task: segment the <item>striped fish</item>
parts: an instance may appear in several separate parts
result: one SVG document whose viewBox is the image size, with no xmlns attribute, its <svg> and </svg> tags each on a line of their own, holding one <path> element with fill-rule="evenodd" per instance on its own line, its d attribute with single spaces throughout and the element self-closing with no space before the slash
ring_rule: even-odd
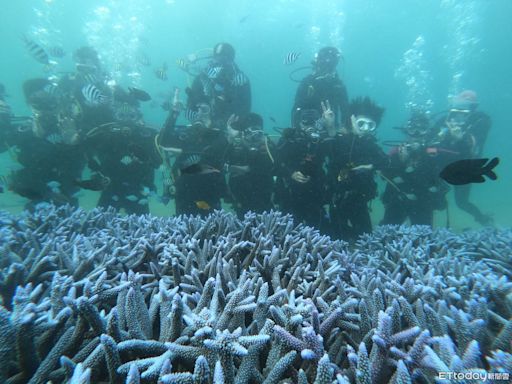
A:
<svg viewBox="0 0 512 384">
<path fill-rule="evenodd" d="M 220 73 L 222 69 L 222 67 L 218 66 L 214 67 L 212 67 L 207 69 L 206 73 L 209 79 L 216 79 Z"/>
<path fill-rule="evenodd" d="M 95 74 L 91 73 L 79 73 L 78 75 L 83 82 L 87 84 L 94 84 L 99 82 L 98 78 Z"/>
<path fill-rule="evenodd" d="M 49 55 L 55 58 L 61 58 L 65 56 L 66 54 L 64 50 L 61 46 L 56 45 L 49 48 L 48 51 Z"/>
<path fill-rule="evenodd" d="M 198 114 L 197 112 L 191 109 L 186 109 L 185 113 L 185 117 L 186 117 L 188 121 L 193 122 L 197 120 Z"/>
<path fill-rule="evenodd" d="M 44 92 L 48 93 L 49 95 L 56 96 L 59 92 L 58 84 L 54 83 L 49 83 L 51 84 L 48 84 L 43 88 Z"/>
<path fill-rule="evenodd" d="M 200 155 L 196 154 L 186 155 L 185 157 L 181 162 L 181 168 L 186 168 L 200 163 L 201 159 Z"/>
<path fill-rule="evenodd" d="M 163 81 L 165 81 L 168 79 L 167 72 L 167 65 L 165 62 L 162 67 L 156 69 L 155 72 L 155 76 L 159 79 Z"/>
<path fill-rule="evenodd" d="M 247 84 L 248 80 L 244 73 L 242 72 L 238 72 L 232 80 L 232 85 L 238 87 Z"/>
<path fill-rule="evenodd" d="M 89 84 L 82 87 L 82 93 L 87 103 L 91 105 L 97 105 L 106 103 L 108 101 L 108 97 L 102 94 L 100 90 L 95 86 L 93 84 Z"/>
<path fill-rule="evenodd" d="M 23 38 L 26 47 L 32 57 L 40 63 L 48 65 L 49 63 L 49 57 L 45 50 L 38 44 L 25 36 Z"/>
<path fill-rule="evenodd" d="M 289 52 L 285 57 L 283 64 L 288 65 L 292 64 L 297 61 L 301 54 L 300 52 Z"/>
<path fill-rule="evenodd" d="M 189 61 L 182 58 L 180 58 L 176 60 L 176 62 L 177 66 L 182 70 L 186 72 L 188 71 L 190 62 Z"/>
</svg>

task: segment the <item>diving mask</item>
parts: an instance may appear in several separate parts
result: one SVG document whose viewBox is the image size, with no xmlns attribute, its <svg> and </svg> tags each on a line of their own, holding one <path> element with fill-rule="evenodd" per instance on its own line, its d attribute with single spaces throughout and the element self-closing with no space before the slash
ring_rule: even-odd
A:
<svg viewBox="0 0 512 384">
<path fill-rule="evenodd" d="M 448 123 L 456 125 L 461 126 L 467 123 L 467 121 L 469 117 L 471 111 L 467 109 L 451 109 L 448 114 L 447 117 L 447 121 Z"/>
<path fill-rule="evenodd" d="M 377 126 L 377 124 L 373 119 L 362 116 L 357 116 L 359 117 L 352 116 L 352 122 L 353 128 L 362 134 L 365 133 L 372 133 L 376 130 Z"/>
</svg>

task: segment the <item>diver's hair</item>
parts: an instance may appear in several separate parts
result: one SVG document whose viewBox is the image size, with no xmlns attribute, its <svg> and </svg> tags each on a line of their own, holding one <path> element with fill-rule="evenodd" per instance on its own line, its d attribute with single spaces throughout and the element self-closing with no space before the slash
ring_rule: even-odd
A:
<svg viewBox="0 0 512 384">
<path fill-rule="evenodd" d="M 348 121 L 347 120 L 348 125 L 346 126 L 350 126 L 350 117 L 353 115 L 357 116 L 362 114 L 371 118 L 376 122 L 377 126 L 379 125 L 383 114 L 385 110 L 384 108 L 380 107 L 372 100 L 367 96 L 364 97 L 359 97 L 352 100 L 349 105 L 347 117 Z"/>
<path fill-rule="evenodd" d="M 233 123 L 233 128 L 239 130 L 244 130 L 252 126 L 258 126 L 263 127 L 263 118 L 258 114 L 251 112 L 244 115 L 240 116 L 239 120 L 234 124 Z"/>
</svg>

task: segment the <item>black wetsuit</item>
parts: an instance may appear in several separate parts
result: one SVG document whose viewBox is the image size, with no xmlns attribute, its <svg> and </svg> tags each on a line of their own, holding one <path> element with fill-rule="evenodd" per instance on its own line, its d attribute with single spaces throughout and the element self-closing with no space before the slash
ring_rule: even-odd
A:
<svg viewBox="0 0 512 384">
<path fill-rule="evenodd" d="M 297 108 L 306 109 L 313 109 L 317 110 L 320 117 L 323 111 L 320 103 L 328 100 L 332 110 L 335 114 L 335 118 L 336 126 L 340 127 L 340 123 L 347 117 L 341 115 L 347 112 L 348 102 L 348 97 L 346 87 L 336 73 L 326 75 L 322 75 L 313 74 L 309 75 L 302 80 L 297 90 L 294 104 L 292 110 L 292 126 L 298 127 L 300 120 L 300 114 L 296 112 Z"/>
<path fill-rule="evenodd" d="M 234 171 L 228 173 L 227 182 L 229 195 L 233 201 L 233 208 L 241 219 L 246 212 L 251 211 L 259 213 L 273 209 L 272 196 L 274 185 L 274 168 L 275 146 L 269 139 L 266 144 L 264 143 L 258 148 L 251 149 L 243 147 L 241 148 L 230 145 L 226 154 L 225 163 L 229 166 L 249 166 L 249 172 L 238 174 Z"/>
<path fill-rule="evenodd" d="M 434 210 L 442 210 L 446 208 L 445 194 L 449 190 L 438 176 L 441 169 L 441 164 L 438 156 L 436 155 L 438 148 L 421 142 L 406 143 L 401 147 L 394 148 L 390 153 L 390 168 L 384 173 L 387 180 L 386 187 L 381 199 L 385 207 L 385 212 L 381 224 L 403 224 L 408 217 L 411 224 L 433 226 L 433 216 Z M 406 160 L 401 160 L 400 150 L 406 150 L 408 155 Z"/>
<path fill-rule="evenodd" d="M 8 187 L 14 192 L 30 200 L 26 208 L 31 209 L 39 202 L 52 202 L 57 205 L 65 204 L 78 205 L 78 200 L 75 194 L 79 190 L 74 181 L 80 177 L 85 164 L 85 155 L 81 145 L 72 145 L 52 142 L 48 139 L 35 136 L 30 127 L 18 127 L 12 126 L 10 133 L 6 134 L 4 143 L 11 151 L 22 168 L 11 173 Z"/>
<path fill-rule="evenodd" d="M 347 240 L 356 240 L 360 234 L 372 232 L 372 226 L 368 203 L 377 196 L 377 186 L 374 178 L 375 170 L 385 170 L 389 164 L 389 160 L 372 135 L 360 137 L 349 133 L 348 134 L 338 135 L 332 143 L 329 154 L 328 176 L 329 182 L 331 230 L 334 237 L 338 237 Z M 374 167 L 370 170 L 354 170 L 355 166 L 370 165 Z"/>
<path fill-rule="evenodd" d="M 323 206 L 327 203 L 326 194 L 326 180 L 324 167 L 329 140 L 313 140 L 298 129 L 285 129 L 277 145 L 276 168 L 277 175 L 276 186 L 276 201 L 282 211 L 292 214 L 297 221 L 313 227 L 320 228 L 325 224 L 326 214 Z M 297 170 L 310 179 L 304 183 L 294 180 L 292 176 Z"/>
<path fill-rule="evenodd" d="M 149 213 L 148 201 L 152 192 L 157 191 L 154 182 L 154 171 L 162 161 L 155 146 L 155 137 L 157 133 L 154 129 L 141 125 L 130 123 L 126 123 L 115 126 L 105 127 L 103 131 L 86 140 L 89 160 L 89 167 L 95 172 L 99 172 L 110 179 L 110 183 L 101 193 L 98 205 L 104 207 L 111 206 L 119 210 L 124 208 L 127 214 L 144 214 Z"/>
<path fill-rule="evenodd" d="M 199 125 L 174 127 L 174 119 L 170 118 L 165 124 L 160 134 L 159 142 L 161 146 L 174 148 L 182 151 L 176 157 L 171 170 L 175 191 L 176 214 L 207 215 L 215 209 L 221 209 L 221 198 L 225 196 L 226 190 L 223 168 L 226 149 L 228 144 L 223 131 L 204 127 Z M 199 164 L 210 167 L 210 171 L 204 172 L 189 171 L 194 164 Z"/>
</svg>

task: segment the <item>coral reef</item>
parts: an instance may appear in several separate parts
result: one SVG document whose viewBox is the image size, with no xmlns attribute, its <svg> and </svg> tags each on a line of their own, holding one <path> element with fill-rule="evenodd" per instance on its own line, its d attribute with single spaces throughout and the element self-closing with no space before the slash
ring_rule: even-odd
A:
<svg viewBox="0 0 512 384">
<path fill-rule="evenodd" d="M 417 226 L 384 226 L 363 237 L 353 246 L 330 238 L 309 227 L 294 224 L 291 216 L 273 212 L 257 215 L 249 212 L 242 221 L 227 212 L 216 212 L 205 218 L 186 216 L 163 218 L 148 216 L 122 216 L 111 210 L 95 209 L 91 211 L 40 204 L 35 212 L 12 215 L 0 211 L 0 383 L 148 383 L 233 384 L 295 382 L 303 384 L 356 383 L 455 383 L 438 377 L 439 372 L 450 371 L 478 374 L 496 373 L 496 384 L 501 376 L 512 371 L 512 231 L 491 229 L 456 234 L 448 230 Z M 461 378 L 458 382 L 483 382 Z"/>
</svg>

